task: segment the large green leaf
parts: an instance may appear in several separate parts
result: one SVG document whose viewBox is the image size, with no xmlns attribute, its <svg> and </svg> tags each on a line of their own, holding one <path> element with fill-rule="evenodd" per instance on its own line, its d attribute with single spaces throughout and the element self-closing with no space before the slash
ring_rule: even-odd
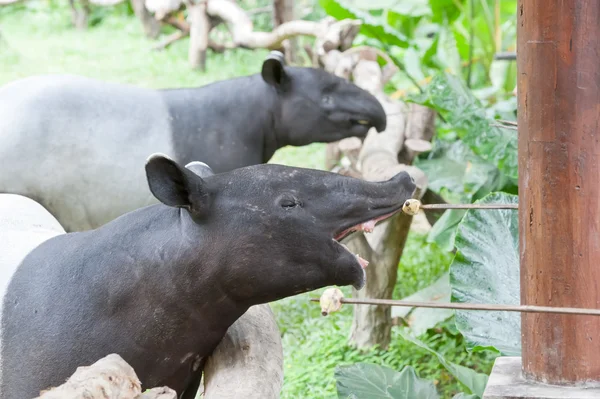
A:
<svg viewBox="0 0 600 399">
<path fill-rule="evenodd" d="M 430 0 L 430 3 L 433 15 L 432 20 L 434 22 L 441 23 L 445 20 L 450 23 L 460 16 L 463 6 L 464 0 Z"/>
<path fill-rule="evenodd" d="M 429 329 L 434 327 L 439 323 L 447 319 L 453 315 L 454 311 L 450 309 L 400 307 L 394 306 L 391 311 L 392 318 L 399 317 L 405 319 L 410 329 L 415 336 L 419 336 L 424 333 Z M 450 301 L 451 297 L 451 291 L 449 273 L 444 273 L 439 279 L 432 284 L 413 294 L 401 299 L 407 301 L 441 302 L 446 303 Z"/>
<path fill-rule="evenodd" d="M 459 393 L 459 394 L 454 395 L 452 399 L 479 399 L 481 398 L 477 395 L 471 395 L 463 393 Z"/>
<path fill-rule="evenodd" d="M 457 251 L 450 269 L 453 302 L 504 304 L 509 305 L 520 305 L 520 281 L 518 239 L 518 212 L 514 210 L 469 210 L 460 223 L 455 240 Z M 469 348 L 474 349 L 493 347 L 505 355 L 519 355 L 521 346 L 520 313 L 499 311 L 462 311 L 456 310 L 456 325 L 467 340 Z M 476 203 L 518 203 L 518 196 L 504 193 L 491 193 Z"/>
<path fill-rule="evenodd" d="M 469 394 L 474 394 L 480 397 L 482 397 L 489 377 L 485 374 L 476 372 L 475 370 L 453 363 L 445 359 L 445 357 L 431 348 L 423 342 L 403 331 L 399 331 L 403 338 L 429 352 L 433 355 L 437 357 L 439 361 L 447 370 L 451 374 L 462 384 L 467 388 Z"/>
<path fill-rule="evenodd" d="M 478 156 L 462 141 L 457 141 L 449 143 L 437 140 L 434 148 L 426 159 L 415 159 L 415 166 L 419 167 L 428 177 L 428 188 L 440 195 L 448 202 L 471 202 L 492 192 L 502 189 L 507 183 L 506 177 L 502 175 L 496 166 Z"/>
<path fill-rule="evenodd" d="M 434 109 L 440 113 L 447 122 L 458 134 L 461 139 L 481 158 L 496 165 L 500 171 L 514 181 L 518 179 L 517 140 L 517 135 L 515 131 L 491 126 L 492 120 L 487 117 L 485 109 L 460 78 L 442 71 L 434 77 L 423 93 L 412 96 L 407 101 L 418 103 Z"/>
<path fill-rule="evenodd" d="M 399 14 L 412 17 L 429 16 L 433 14 L 428 0 L 399 0 L 393 7 L 393 11 Z"/>
<path fill-rule="evenodd" d="M 442 250 L 448 252 L 454 248 L 457 227 L 467 211 L 459 209 L 451 209 L 445 211 L 432 227 L 427 236 L 427 242 L 434 243 Z"/>
<path fill-rule="evenodd" d="M 406 366 L 400 373 L 387 367 L 366 363 L 357 363 L 349 366 L 338 366 L 335 371 L 337 386 L 338 398 L 343 399 L 438 399 L 439 395 L 433 382 L 419 378 L 412 367 Z"/>
<path fill-rule="evenodd" d="M 440 195 L 447 201 L 453 203 L 469 203 L 490 193 L 504 188 L 507 183 L 506 177 L 492 164 L 475 155 L 469 147 L 462 141 L 456 141 L 452 143 L 445 143 L 438 140 L 427 159 L 417 159 L 414 164 L 425 172 L 428 178 L 428 188 Z M 465 210 L 447 210 L 435 223 L 428 235 L 428 242 L 435 242 L 442 250 L 449 251 L 454 248 L 454 241 L 458 225 L 465 213 Z"/>
<path fill-rule="evenodd" d="M 358 8 L 347 1 L 341 0 L 319 0 L 320 4 L 328 15 L 330 15 L 339 20 L 348 18 L 353 19 L 358 19 L 362 21 L 360 32 L 365 36 L 377 39 L 388 45 L 395 45 L 401 47 L 407 47 L 409 43 L 409 39 L 400 32 L 390 26 L 379 18 L 374 16 L 369 13 Z"/>
</svg>

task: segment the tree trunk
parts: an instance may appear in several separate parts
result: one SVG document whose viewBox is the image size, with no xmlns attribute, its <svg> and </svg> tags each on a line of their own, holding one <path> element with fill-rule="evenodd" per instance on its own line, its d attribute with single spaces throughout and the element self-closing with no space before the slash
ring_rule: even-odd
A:
<svg viewBox="0 0 600 399">
<path fill-rule="evenodd" d="M 144 32 L 147 37 L 152 39 L 156 39 L 159 34 L 161 29 L 160 24 L 150 13 L 146 7 L 144 0 L 131 0 L 132 7 L 134 11 L 136 16 L 142 24 Z"/>
<path fill-rule="evenodd" d="M 435 113 L 428 108 L 413 104 L 408 106 L 400 102 L 389 100 L 383 93 L 384 77 L 383 72 L 376 61 L 360 60 L 353 69 L 354 82 L 377 97 L 388 115 L 387 129 L 379 134 L 371 129 L 364 142 L 356 163 L 364 179 L 371 181 L 379 181 L 387 179 L 404 170 L 409 172 L 417 184 L 417 189 L 414 198 L 421 198 L 426 189 L 427 179 L 423 172 L 410 164 L 399 163 L 399 154 L 405 154 L 407 163 L 412 162 L 415 153 L 403 151 L 406 138 L 431 140 Z M 365 289 L 359 291 L 353 290 L 353 298 L 391 298 L 396 281 L 398 265 L 411 225 L 412 217 L 399 213 L 387 221 L 376 226 L 372 234 L 356 234 L 348 244 L 352 251 L 359 254 L 369 262 L 366 272 L 367 278 Z M 377 345 L 386 349 L 390 341 L 392 324 L 390 307 L 383 306 L 355 305 L 350 341 L 359 348 L 367 348 Z"/>
<path fill-rule="evenodd" d="M 78 9 L 75 4 L 75 0 L 69 0 L 70 7 L 72 12 L 72 22 L 76 29 L 81 30 L 86 30 L 88 23 L 88 17 L 90 12 L 89 1 L 87 0 L 79 0 L 81 7 Z"/>
<path fill-rule="evenodd" d="M 190 41 L 188 57 L 190 66 L 194 69 L 199 69 L 204 72 L 206 69 L 206 53 L 208 46 L 208 37 L 210 29 L 210 22 L 206 12 L 207 5 L 205 0 L 202 0 L 188 7 L 190 19 Z"/>
<path fill-rule="evenodd" d="M 273 27 L 275 28 L 286 22 L 294 21 L 294 0 L 273 0 Z M 291 38 L 283 41 L 283 48 L 287 64 L 293 64 L 297 62 L 298 52 L 297 54 L 298 43 L 296 38 Z"/>
</svg>

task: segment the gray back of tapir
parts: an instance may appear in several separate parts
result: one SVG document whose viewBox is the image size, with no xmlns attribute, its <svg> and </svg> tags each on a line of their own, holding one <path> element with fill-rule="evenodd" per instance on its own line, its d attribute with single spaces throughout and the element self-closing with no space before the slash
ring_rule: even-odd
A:
<svg viewBox="0 0 600 399">
<path fill-rule="evenodd" d="M 330 142 L 351 136 L 364 137 L 372 126 L 380 132 L 386 128 L 386 114 L 376 98 L 353 84 L 320 69 L 284 66 L 280 53 L 273 52 L 264 62 L 261 73 L 222 81 L 197 88 L 155 90 L 67 75 L 36 76 L 12 82 L 0 88 L 0 193 L 15 193 L 33 198 L 50 211 L 67 231 L 79 231 L 97 227 L 129 211 L 156 202 L 148 190 L 140 165 L 149 153 L 161 152 L 184 164 L 201 160 L 218 173 L 245 166 L 268 162 L 277 149 L 287 145 L 301 146 L 316 142 Z"/>
</svg>

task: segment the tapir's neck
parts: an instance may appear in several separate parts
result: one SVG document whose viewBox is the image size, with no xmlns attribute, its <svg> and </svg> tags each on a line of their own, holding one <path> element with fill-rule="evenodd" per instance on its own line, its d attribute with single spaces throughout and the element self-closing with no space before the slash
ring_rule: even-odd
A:
<svg viewBox="0 0 600 399">
<path fill-rule="evenodd" d="M 281 123 L 281 109 L 280 100 L 276 90 L 265 82 L 259 74 L 255 74 L 216 82 L 207 85 L 194 88 L 170 89 L 160 90 L 172 110 L 178 110 L 177 118 L 186 119 L 181 110 L 186 109 L 190 111 L 189 117 L 197 119 L 188 125 L 193 126 L 198 130 L 206 129 L 216 129 L 224 135 L 232 134 L 238 137 L 248 137 L 252 143 L 263 143 L 263 162 L 267 162 L 272 156 L 276 150 L 289 144 L 286 139 L 287 131 Z M 218 123 L 218 128 L 212 125 Z M 182 133 L 186 128 L 181 128 Z"/>
<path fill-rule="evenodd" d="M 133 275 L 137 284 L 152 288 L 154 298 L 161 304 L 166 303 L 177 304 L 178 312 L 173 312 L 167 316 L 193 320 L 202 324 L 202 328 L 212 332 L 226 329 L 247 310 L 247 306 L 232 299 L 223 287 L 223 270 L 220 270 L 220 260 L 224 255 L 219 246 L 208 234 L 203 233 L 201 226 L 194 225 L 187 211 L 158 204 L 142 208 L 124 215 L 95 230 L 96 234 L 96 241 L 113 246 L 111 253 L 116 253 L 114 267 L 120 269 L 118 275 Z M 120 243 L 116 247 L 122 247 L 117 251 L 113 243 Z M 177 326 L 180 321 L 172 321 Z"/>
</svg>

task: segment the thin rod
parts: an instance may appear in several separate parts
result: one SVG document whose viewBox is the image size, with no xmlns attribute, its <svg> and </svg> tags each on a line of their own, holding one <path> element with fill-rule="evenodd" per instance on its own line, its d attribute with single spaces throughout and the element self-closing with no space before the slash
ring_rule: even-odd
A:
<svg viewBox="0 0 600 399">
<path fill-rule="evenodd" d="M 518 204 L 421 204 L 419 208 L 422 209 L 518 209 Z"/>
<path fill-rule="evenodd" d="M 529 305 L 510 305 L 488 304 L 454 303 L 425 302 L 381 299 L 348 299 L 342 298 L 340 302 L 351 304 L 376 305 L 412 307 L 435 308 L 474 310 L 501 311 L 507 311 L 529 313 L 542 313 L 565 314 L 585 315 L 600 316 L 600 309 L 568 308 L 570 307 L 553 307 Z M 310 301 L 317 302 L 321 300 L 318 298 L 311 298 Z"/>
</svg>

